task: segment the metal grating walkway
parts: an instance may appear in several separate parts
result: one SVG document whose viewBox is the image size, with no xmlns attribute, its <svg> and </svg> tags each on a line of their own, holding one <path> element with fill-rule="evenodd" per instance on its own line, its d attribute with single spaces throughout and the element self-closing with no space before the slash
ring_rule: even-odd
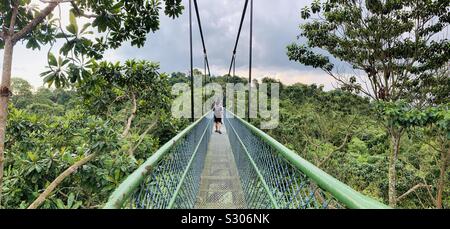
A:
<svg viewBox="0 0 450 229">
<path fill-rule="evenodd" d="M 222 127 L 222 134 L 215 133 L 213 128 L 213 132 L 209 143 L 203 171 L 200 183 L 200 188 L 195 208 L 200 209 L 236 209 L 245 208 L 244 196 L 238 172 L 225 126 L 224 124 Z"/>
</svg>

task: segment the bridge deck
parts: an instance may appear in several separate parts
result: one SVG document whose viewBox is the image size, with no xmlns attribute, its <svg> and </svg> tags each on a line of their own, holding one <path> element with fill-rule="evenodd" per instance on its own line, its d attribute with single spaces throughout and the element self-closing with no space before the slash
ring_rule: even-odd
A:
<svg viewBox="0 0 450 229">
<path fill-rule="evenodd" d="M 223 124 L 222 129 L 222 134 L 215 133 L 213 127 L 213 132 L 209 143 L 203 172 L 201 178 L 200 189 L 195 208 L 200 209 L 234 209 L 245 208 L 245 205 L 242 188 L 231 147 L 225 127 Z"/>
</svg>

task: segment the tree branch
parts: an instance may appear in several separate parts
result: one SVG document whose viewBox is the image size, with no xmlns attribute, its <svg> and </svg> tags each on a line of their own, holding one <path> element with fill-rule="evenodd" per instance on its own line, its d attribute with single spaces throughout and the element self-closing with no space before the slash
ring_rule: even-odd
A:
<svg viewBox="0 0 450 229">
<path fill-rule="evenodd" d="M 107 115 L 110 115 L 111 111 L 111 109 L 112 105 L 113 105 L 117 102 L 125 98 L 126 96 L 127 95 L 124 95 L 116 97 L 114 101 L 110 103 L 107 107 Z"/>
<path fill-rule="evenodd" d="M 44 9 L 42 9 L 38 15 L 23 28 L 20 31 L 13 35 L 12 39 L 13 43 L 15 43 L 24 37 L 29 33 L 47 17 L 61 2 L 67 2 L 67 0 L 56 0 L 52 1 L 44 1 L 42 2 L 49 3 Z"/>
<path fill-rule="evenodd" d="M 317 166 L 318 167 L 320 167 L 326 162 L 333 156 L 335 152 L 339 151 L 343 148 L 344 148 L 347 143 L 349 137 L 351 133 L 350 129 L 353 125 L 356 119 L 356 116 L 351 122 L 349 126 L 347 128 L 347 132 L 345 137 L 341 145 L 330 153 L 328 154 L 326 158 L 321 161 Z"/>
<path fill-rule="evenodd" d="M 40 2 L 45 3 L 55 3 L 57 2 L 62 3 L 69 2 L 73 2 L 73 0 L 39 0 Z"/>
<path fill-rule="evenodd" d="M 430 198 L 435 205 L 436 205 L 437 202 L 431 191 L 431 189 L 429 189 L 433 186 L 427 184 L 426 180 L 423 178 L 422 181 L 423 179 L 424 183 L 426 186 L 427 191 Z"/>
<path fill-rule="evenodd" d="M 156 126 L 157 122 L 156 120 L 155 122 L 154 122 L 148 126 L 146 130 L 143 132 L 139 138 L 139 139 L 135 146 L 128 151 L 128 153 L 130 156 L 134 156 L 134 153 L 138 147 L 142 142 L 143 141 L 145 136 L 147 135 L 150 130 L 151 130 Z"/>
<path fill-rule="evenodd" d="M 66 178 L 76 171 L 78 170 L 78 168 L 92 160 L 96 155 L 97 154 L 93 153 L 72 165 L 57 177 L 45 190 L 28 208 L 29 209 L 35 209 L 39 207 L 47 198 L 56 187 Z"/>
<path fill-rule="evenodd" d="M 11 36 L 14 34 L 14 29 L 16 22 L 17 17 L 18 15 L 19 3 L 17 0 L 13 2 L 13 6 L 11 19 L 10 22 L 9 29 L 8 33 L 10 37 Z"/>
<path fill-rule="evenodd" d="M 71 1 L 71 4 L 73 8 L 79 16 L 81 16 L 87 18 L 94 18 L 98 17 L 98 15 L 92 14 L 87 14 L 82 11 L 75 3 L 76 2 Z"/>
<path fill-rule="evenodd" d="M 333 78 L 340 83 L 345 86 L 349 86 L 353 88 L 358 90 L 367 96 L 373 99 L 375 99 L 370 93 L 370 92 L 365 90 L 361 87 L 362 88 L 358 88 L 354 87 L 351 83 L 346 82 L 341 78 L 338 76 L 337 76 L 332 72 L 322 68 L 322 70 L 332 77 Z"/>
<path fill-rule="evenodd" d="M 404 198 L 411 193 L 415 191 L 420 188 L 429 187 L 432 185 L 421 184 L 423 183 L 419 184 L 418 184 L 413 187 L 403 194 L 397 198 L 397 201 L 399 201 Z"/>
<path fill-rule="evenodd" d="M 132 97 L 132 106 L 131 113 L 127 121 L 127 124 L 121 136 L 124 137 L 126 137 L 128 135 L 131 128 L 132 122 L 136 115 L 137 111 L 137 104 L 136 97 L 134 93 L 131 93 Z"/>
</svg>

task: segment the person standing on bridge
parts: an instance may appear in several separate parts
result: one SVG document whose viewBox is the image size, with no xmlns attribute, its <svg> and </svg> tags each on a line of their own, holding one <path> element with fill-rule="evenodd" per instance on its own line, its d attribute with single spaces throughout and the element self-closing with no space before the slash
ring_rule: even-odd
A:
<svg viewBox="0 0 450 229">
<path fill-rule="evenodd" d="M 214 117 L 215 127 L 215 132 L 222 134 L 221 130 L 221 126 L 223 123 L 223 119 L 224 109 L 221 102 L 217 101 L 216 101 L 213 106 Z"/>
</svg>

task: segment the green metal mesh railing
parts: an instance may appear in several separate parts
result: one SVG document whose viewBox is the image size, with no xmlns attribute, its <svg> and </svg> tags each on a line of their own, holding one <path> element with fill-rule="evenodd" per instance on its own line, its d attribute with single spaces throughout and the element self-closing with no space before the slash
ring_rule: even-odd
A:
<svg viewBox="0 0 450 229">
<path fill-rule="evenodd" d="M 284 209 L 311 208 L 342 208 L 342 205 L 331 195 L 320 188 L 299 170 L 292 165 L 275 149 L 256 135 L 239 120 L 235 118 L 226 118 L 226 125 L 229 132 L 230 141 L 237 143 L 232 145 L 233 151 L 244 192 L 246 203 L 249 208 L 280 208 Z M 230 113 L 228 117 L 233 117 Z"/>
<path fill-rule="evenodd" d="M 182 208 L 187 209 L 192 208 L 195 204 L 197 195 L 199 188 L 200 176 L 203 169 L 203 162 L 205 158 L 211 130 L 211 124 L 206 117 L 196 125 L 182 140 L 175 144 L 165 157 L 156 165 L 154 170 L 150 174 L 140 185 L 139 189 L 134 195 L 131 207 L 140 208 L 149 208 L 153 209 L 170 208 Z"/>
<path fill-rule="evenodd" d="M 293 209 L 316 208 L 386 208 L 386 206 L 355 191 L 305 160 L 257 128 L 242 119 L 227 111 L 225 121 L 237 166 L 244 191 L 245 199 L 248 208 L 270 208 Z"/>
<path fill-rule="evenodd" d="M 264 208 L 287 208 L 291 209 L 318 208 L 386 208 L 386 206 L 357 192 L 313 165 L 263 132 L 247 122 L 227 111 L 224 121 L 227 131 L 242 188 L 245 207 L 251 209 Z M 212 114 L 209 113 L 191 125 L 162 147 L 122 183 L 111 196 L 104 208 L 133 208 L 146 209 L 179 208 L 188 209 L 196 207 L 202 175 L 210 137 L 212 130 Z"/>
<path fill-rule="evenodd" d="M 127 178 L 111 196 L 105 208 L 127 208 L 150 209 L 182 208 L 184 209 L 193 208 L 195 203 L 199 188 L 200 178 L 203 169 L 203 165 L 211 132 L 212 118 L 211 112 L 203 117 L 191 125 L 163 146 L 136 171 Z"/>
</svg>

